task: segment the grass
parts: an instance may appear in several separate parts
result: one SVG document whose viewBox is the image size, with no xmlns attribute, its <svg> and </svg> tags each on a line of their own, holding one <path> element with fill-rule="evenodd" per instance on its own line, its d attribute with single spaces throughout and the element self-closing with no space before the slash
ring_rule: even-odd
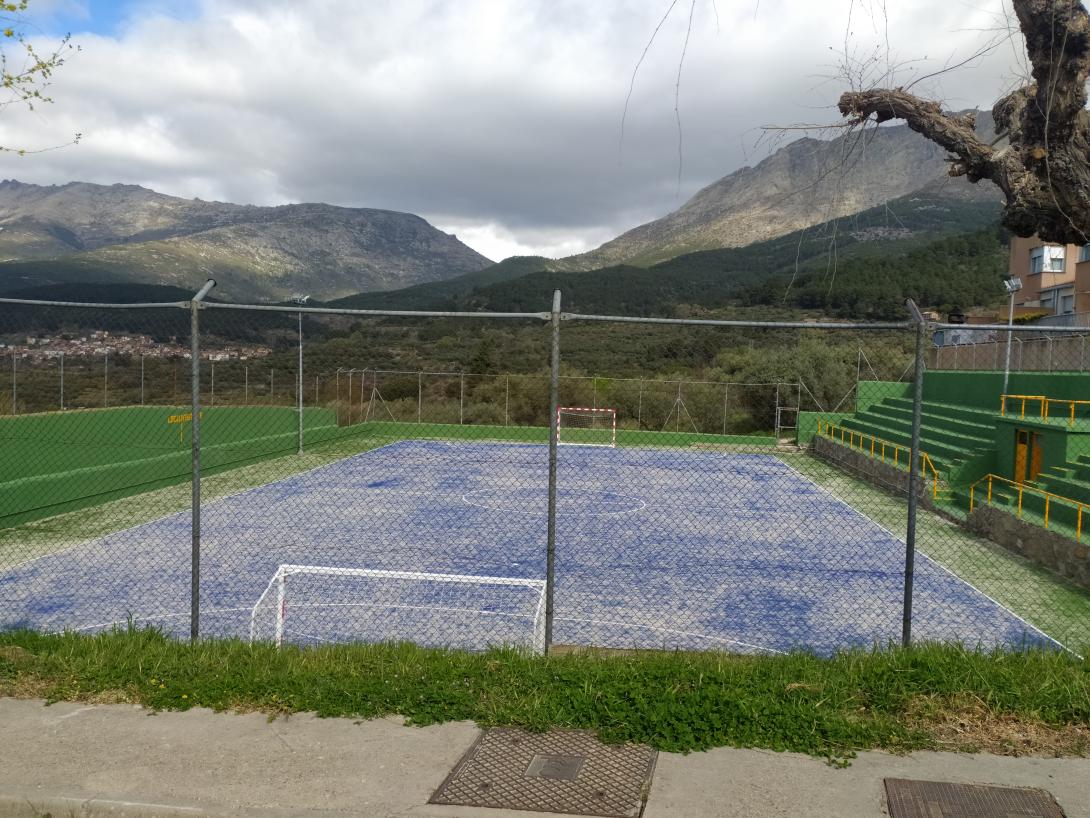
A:
<svg viewBox="0 0 1090 818">
<path fill-rule="evenodd" d="M 1090 647 L 1090 593 L 1027 559 L 972 533 L 956 523 L 921 507 L 917 515 L 917 549 L 1031 623 L 1075 652 L 1085 655 Z M 778 457 L 822 487 L 903 540 L 907 521 L 907 502 L 809 455 L 777 453 Z"/>
<path fill-rule="evenodd" d="M 505 650 L 478 654 L 425 649 L 404 645 L 345 645 L 306 649 L 229 641 L 176 642 L 155 631 L 129 629 L 93 635 L 45 635 L 24 631 L 0 633 L 0 695 L 41 696 L 51 700 L 126 701 L 168 711 L 195 707 L 285 714 L 304 712 L 362 719 L 398 714 L 417 726 L 456 719 L 539 730 L 557 727 L 595 729 L 605 741 L 638 741 L 666 751 L 685 752 L 720 746 L 756 747 L 844 759 L 860 749 L 879 748 L 900 751 L 944 746 L 939 727 L 971 701 L 977 718 L 1064 739 L 1047 744 L 1049 753 L 1084 754 L 1090 710 L 1090 664 L 1060 652 L 977 653 L 950 646 L 846 652 L 827 659 L 805 654 L 755 658 L 713 653 L 636 652 L 620 656 L 586 654 L 540 657 Z"/>
</svg>

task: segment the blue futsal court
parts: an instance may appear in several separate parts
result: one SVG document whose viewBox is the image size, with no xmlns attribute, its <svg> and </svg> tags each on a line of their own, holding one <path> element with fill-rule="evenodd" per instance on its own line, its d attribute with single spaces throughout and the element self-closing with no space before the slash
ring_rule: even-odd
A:
<svg viewBox="0 0 1090 818">
<path fill-rule="evenodd" d="M 543 445 L 408 440 L 392 444 L 204 505 L 202 511 L 201 634 L 304 642 L 398 640 L 476 648 L 498 643 L 532 644 L 540 636 L 547 522 L 547 448 Z M 559 454 L 554 641 L 562 644 L 768 652 L 807 648 L 826 654 L 838 648 L 896 641 L 900 638 L 904 542 L 771 455 L 676 449 L 562 447 Z M 42 557 L 0 575 L 0 627 L 92 630 L 133 621 L 186 637 L 189 629 L 190 515 L 189 510 Z M 988 647 L 1057 644 L 1019 617 L 927 557 L 917 554 L 913 639 L 954 641 Z M 277 573 L 284 565 L 310 567 L 301 573 Z"/>
</svg>

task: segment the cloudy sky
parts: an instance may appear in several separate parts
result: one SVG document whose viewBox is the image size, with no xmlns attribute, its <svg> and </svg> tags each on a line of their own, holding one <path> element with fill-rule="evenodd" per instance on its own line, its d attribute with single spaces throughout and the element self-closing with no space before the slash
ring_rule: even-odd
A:
<svg viewBox="0 0 1090 818">
<path fill-rule="evenodd" d="M 0 144 L 42 149 L 83 133 L 80 145 L 23 157 L 0 155 L 0 177 L 45 184 L 72 181 L 137 183 L 173 195 L 260 204 L 315 201 L 416 212 L 493 259 L 530 252 L 557 257 L 592 248 L 624 230 L 673 210 L 700 187 L 770 152 L 760 126 L 836 121 L 834 104 L 845 83 L 836 77 L 846 47 L 856 65 L 874 56 L 870 76 L 900 64 L 899 83 L 970 56 L 1004 24 L 1002 0 L 534 0 L 31 0 L 32 19 L 26 33 L 43 49 L 67 31 L 81 48 L 55 76 L 51 104 L 29 111 L 8 107 L 0 115 Z M 1019 71 L 1017 43 L 1007 43 L 958 71 L 917 85 L 955 108 L 988 107 Z M 638 70 L 621 140 L 622 114 L 634 70 L 654 29 L 674 5 Z M 675 84 L 691 12 L 691 32 L 680 80 L 681 157 L 675 113 Z"/>
</svg>

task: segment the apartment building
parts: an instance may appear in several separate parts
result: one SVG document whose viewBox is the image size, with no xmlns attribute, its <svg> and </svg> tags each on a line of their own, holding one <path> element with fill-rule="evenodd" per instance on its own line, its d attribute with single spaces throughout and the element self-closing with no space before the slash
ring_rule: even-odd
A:
<svg viewBox="0 0 1090 818">
<path fill-rule="evenodd" d="M 1048 323 L 1074 324 L 1076 319 L 1062 317 L 1090 312 L 1090 246 L 1048 244 L 1035 236 L 1026 238 L 1013 237 L 1010 244 L 1009 275 L 1021 279 L 1023 287 L 1015 297 L 1015 307 L 1036 308 L 1057 317 Z"/>
</svg>

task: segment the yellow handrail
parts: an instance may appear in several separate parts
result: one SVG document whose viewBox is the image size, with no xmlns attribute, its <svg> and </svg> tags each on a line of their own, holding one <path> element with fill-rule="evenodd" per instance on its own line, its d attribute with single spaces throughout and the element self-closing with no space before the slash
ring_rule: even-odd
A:
<svg viewBox="0 0 1090 818">
<path fill-rule="evenodd" d="M 1083 512 L 1085 508 L 1090 508 L 1090 504 L 1050 492 L 1042 489 L 993 474 L 989 474 L 980 478 L 970 486 L 969 503 L 970 514 L 975 509 L 975 490 L 977 485 L 983 481 L 987 480 L 987 496 L 986 503 L 991 505 L 993 490 L 993 481 L 999 481 L 1018 488 L 1017 517 L 1021 520 L 1023 504 L 1023 494 L 1027 491 L 1041 495 L 1045 498 L 1044 515 L 1044 528 L 1049 529 L 1050 507 L 1052 500 L 1070 504 L 1077 509 L 1076 534 L 1076 540 L 1081 542 L 1081 536 Z"/>
<path fill-rule="evenodd" d="M 1090 405 L 1090 400 L 1050 398 L 1043 395 L 1031 395 L 1003 394 L 1001 398 L 1001 415 L 1006 416 L 1006 399 L 1021 400 L 1020 418 L 1025 418 L 1026 401 L 1037 401 L 1041 404 L 1039 417 L 1045 420 L 1050 419 L 1050 404 L 1067 404 L 1069 408 L 1068 426 L 1073 426 L 1075 422 L 1075 409 L 1077 405 Z"/>
<path fill-rule="evenodd" d="M 847 444 L 849 448 L 856 449 L 855 442 L 858 437 L 860 451 L 866 451 L 865 441 L 870 440 L 869 452 L 872 458 L 878 457 L 883 463 L 887 462 L 887 446 L 892 447 L 893 455 L 892 461 L 895 466 L 900 466 L 900 451 L 905 450 L 909 459 L 911 455 L 911 447 L 883 439 L 871 434 L 860 432 L 818 419 L 818 434 L 833 437 L 839 432 L 840 441 Z M 940 478 L 938 470 L 927 453 L 920 451 L 920 469 L 922 474 L 926 466 L 932 472 L 932 497 L 937 500 Z"/>
</svg>

